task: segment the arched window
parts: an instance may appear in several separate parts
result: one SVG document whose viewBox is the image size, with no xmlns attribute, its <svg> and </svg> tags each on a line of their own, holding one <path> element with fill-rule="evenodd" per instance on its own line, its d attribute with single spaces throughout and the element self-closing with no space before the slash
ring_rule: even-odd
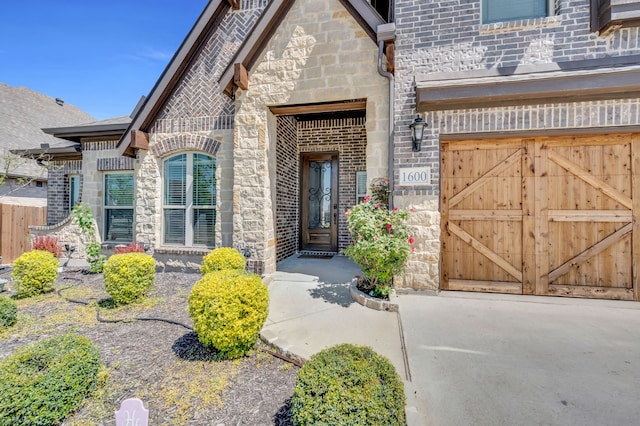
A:
<svg viewBox="0 0 640 426">
<path fill-rule="evenodd" d="M 193 153 L 182 153 L 164 161 L 163 224 L 164 245 L 199 246 L 213 247 L 215 238 L 216 198 L 216 159 L 205 154 Z"/>
</svg>

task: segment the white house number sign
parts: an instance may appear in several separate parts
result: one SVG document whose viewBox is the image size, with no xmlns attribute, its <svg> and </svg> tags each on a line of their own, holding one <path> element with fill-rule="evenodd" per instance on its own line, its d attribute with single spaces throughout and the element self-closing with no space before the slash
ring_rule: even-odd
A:
<svg viewBox="0 0 640 426">
<path fill-rule="evenodd" d="M 408 186 L 415 185 L 429 185 L 431 182 L 431 175 L 430 168 L 426 167 L 422 167 L 418 168 L 399 168 L 399 184 Z"/>
</svg>

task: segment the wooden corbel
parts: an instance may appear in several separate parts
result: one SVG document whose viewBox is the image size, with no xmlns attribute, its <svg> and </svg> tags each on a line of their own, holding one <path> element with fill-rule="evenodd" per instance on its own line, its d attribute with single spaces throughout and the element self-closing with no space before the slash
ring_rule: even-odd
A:
<svg viewBox="0 0 640 426">
<path fill-rule="evenodd" d="M 240 8 L 240 0 L 227 0 L 227 1 L 231 7 L 235 10 L 239 10 Z"/>
<path fill-rule="evenodd" d="M 395 66 L 395 44 L 394 40 L 390 40 L 385 42 L 385 54 L 387 61 L 387 72 L 394 74 Z"/>
<path fill-rule="evenodd" d="M 246 69 L 242 63 L 234 63 L 234 76 L 233 83 L 239 88 L 243 90 L 248 90 L 249 86 L 248 73 Z"/>
<path fill-rule="evenodd" d="M 131 142 L 130 147 L 134 149 L 140 149 L 149 150 L 149 137 L 148 133 L 138 130 L 133 130 L 131 133 Z"/>
</svg>

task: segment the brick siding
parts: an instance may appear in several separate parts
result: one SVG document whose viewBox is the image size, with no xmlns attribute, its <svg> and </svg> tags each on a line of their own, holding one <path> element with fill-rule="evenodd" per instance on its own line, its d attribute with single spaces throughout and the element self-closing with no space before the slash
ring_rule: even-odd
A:
<svg viewBox="0 0 640 426">
<path fill-rule="evenodd" d="M 460 71 L 527 64 L 560 62 L 638 54 L 640 53 L 640 30 L 636 28 L 623 28 L 601 35 L 590 31 L 590 0 L 557 0 L 556 15 L 544 18 L 487 24 L 481 24 L 481 0 L 454 0 L 435 2 L 426 2 L 422 0 L 398 0 L 395 11 L 397 33 L 396 42 L 395 167 L 429 166 L 433 173 L 431 185 L 418 187 L 396 187 L 396 195 L 439 195 L 439 132 L 473 131 L 491 128 L 500 131 L 542 128 L 552 120 L 552 128 L 562 127 L 562 117 L 572 117 L 575 112 L 581 117 L 586 115 L 580 114 L 581 104 L 540 105 L 532 108 L 512 107 L 465 111 L 426 113 L 425 120 L 430 125 L 426 130 L 422 152 L 412 153 L 409 126 L 416 115 L 414 76 L 419 73 Z M 596 103 L 583 106 L 593 110 L 621 108 L 611 103 Z M 608 125 L 598 119 L 590 118 L 589 123 L 593 126 Z M 620 115 L 612 120 L 625 120 L 624 113 Z M 537 117 L 546 117 L 541 124 Z"/>
<path fill-rule="evenodd" d="M 297 127 L 298 151 L 302 153 L 313 152 L 338 152 L 339 169 L 338 178 L 339 193 L 338 208 L 338 249 L 342 250 L 350 244 L 351 240 L 348 230 L 345 212 L 356 204 L 356 171 L 366 171 L 366 152 L 367 140 L 365 124 L 365 118 L 360 118 L 352 118 L 321 120 L 299 121 Z"/>
<path fill-rule="evenodd" d="M 82 161 L 78 160 L 70 160 L 66 161 L 54 161 L 50 163 L 48 170 L 47 214 L 47 225 L 53 225 L 62 221 L 70 214 L 69 203 L 69 175 L 80 174 L 80 181 L 81 189 L 83 184 L 82 167 Z"/>
<path fill-rule="evenodd" d="M 276 155 L 277 159 L 276 170 L 276 226 L 277 246 L 276 250 L 277 262 L 292 255 L 298 250 L 299 236 L 299 174 L 300 166 L 297 142 L 297 123 L 295 118 L 287 116 L 277 117 L 277 134 Z"/>
</svg>

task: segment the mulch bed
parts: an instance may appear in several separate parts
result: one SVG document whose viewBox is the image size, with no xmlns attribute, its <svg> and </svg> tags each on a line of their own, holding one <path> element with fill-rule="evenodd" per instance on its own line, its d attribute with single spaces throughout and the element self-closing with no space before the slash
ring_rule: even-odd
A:
<svg viewBox="0 0 640 426">
<path fill-rule="evenodd" d="M 150 425 L 290 425 L 289 405 L 298 367 L 262 351 L 264 346 L 260 342 L 252 354 L 239 360 L 220 360 L 216 351 L 202 346 L 192 331 L 178 324 L 153 320 L 135 320 L 135 318 L 161 318 L 189 326 L 193 325 L 185 306 L 191 287 L 201 277 L 197 274 L 175 273 L 159 273 L 148 300 L 139 305 L 109 309 L 108 296 L 104 289 L 102 275 L 85 274 L 81 271 L 67 271 L 60 274 L 56 286 L 58 292 L 18 301 L 19 323 L 10 329 L 0 333 L 0 359 L 19 347 L 52 335 L 73 331 L 88 337 L 99 347 L 105 369 L 105 382 L 79 411 L 65 421 L 64 425 L 115 425 L 114 413 L 122 400 L 132 397 L 141 398 L 150 412 Z M 95 317 L 98 305 L 102 320 L 120 322 L 101 322 Z M 69 302 L 65 298 L 93 303 L 86 305 Z"/>
</svg>

